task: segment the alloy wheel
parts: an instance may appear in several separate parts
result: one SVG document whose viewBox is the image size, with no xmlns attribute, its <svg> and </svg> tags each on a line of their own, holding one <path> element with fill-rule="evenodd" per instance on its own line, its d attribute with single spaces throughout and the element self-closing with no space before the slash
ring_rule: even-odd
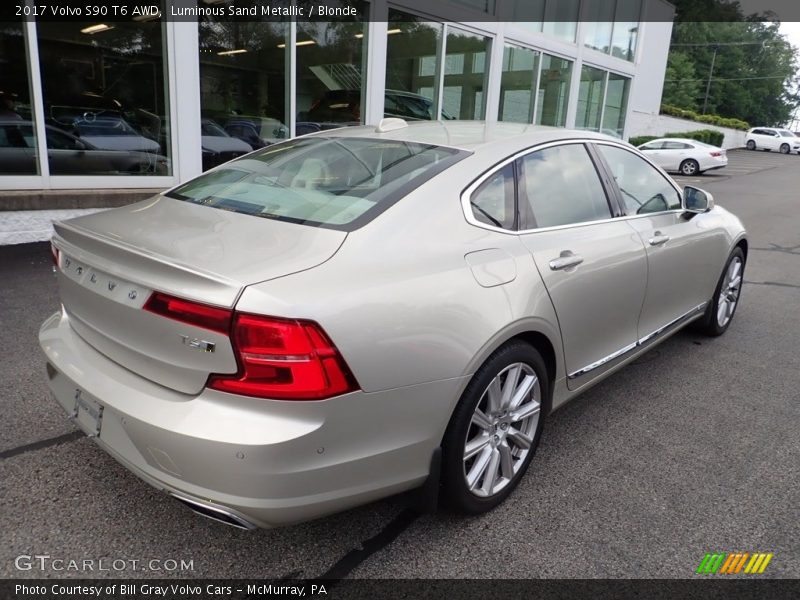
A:
<svg viewBox="0 0 800 600">
<path fill-rule="evenodd" d="M 480 497 L 490 497 L 498 493 L 510 483 L 520 470 L 532 447 L 540 415 L 542 395 L 540 383 L 533 369 L 525 363 L 515 363 L 508 366 L 495 376 L 484 391 L 475 409 L 465 438 L 463 457 L 463 472 L 469 492 Z"/>
<path fill-rule="evenodd" d="M 697 163 L 692 160 L 688 160 L 681 164 L 680 170 L 683 175 L 693 175 L 697 171 L 698 167 Z"/>
<path fill-rule="evenodd" d="M 725 327 L 731 319 L 737 304 L 741 292 L 742 280 L 742 269 L 743 261 L 739 256 L 735 256 L 729 264 L 723 284 L 720 289 L 717 310 L 717 322 L 720 327 Z"/>
</svg>

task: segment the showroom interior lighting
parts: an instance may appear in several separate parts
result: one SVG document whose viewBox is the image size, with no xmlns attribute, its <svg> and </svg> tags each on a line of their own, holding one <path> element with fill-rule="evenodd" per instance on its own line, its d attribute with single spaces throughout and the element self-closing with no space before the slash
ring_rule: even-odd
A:
<svg viewBox="0 0 800 600">
<path fill-rule="evenodd" d="M 300 41 L 296 42 L 295 46 L 299 47 L 301 46 L 305 46 L 314 45 L 317 43 L 313 40 L 302 40 L 304 41 Z M 282 43 L 277 45 L 278 48 L 285 48 L 287 44 L 283 43 Z"/>
<path fill-rule="evenodd" d="M 401 29 L 397 28 L 395 29 L 391 29 L 387 30 L 387 35 L 391 35 L 401 33 L 402 31 Z M 364 33 L 358 33 L 353 36 L 360 39 L 364 37 Z"/>
<path fill-rule="evenodd" d="M 113 29 L 113 27 L 103 23 L 90 26 L 81 29 L 81 33 L 92 35 L 108 30 Z"/>
<path fill-rule="evenodd" d="M 217 52 L 217 55 L 222 56 L 236 55 L 237 54 L 247 53 L 247 49 L 233 49 L 235 50 L 231 50 L 221 51 Z"/>
</svg>

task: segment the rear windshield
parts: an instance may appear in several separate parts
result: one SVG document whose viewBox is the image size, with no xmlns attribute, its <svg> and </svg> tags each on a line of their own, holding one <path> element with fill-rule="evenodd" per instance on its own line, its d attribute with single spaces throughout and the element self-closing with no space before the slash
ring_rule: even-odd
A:
<svg viewBox="0 0 800 600">
<path fill-rule="evenodd" d="M 466 151 L 432 145 L 399 141 L 358 138 L 314 137 L 300 138 L 266 148 L 221 166 L 167 193 L 169 197 L 253 216 L 345 230 L 355 229 L 368 221 L 425 181 L 466 156 Z"/>
</svg>

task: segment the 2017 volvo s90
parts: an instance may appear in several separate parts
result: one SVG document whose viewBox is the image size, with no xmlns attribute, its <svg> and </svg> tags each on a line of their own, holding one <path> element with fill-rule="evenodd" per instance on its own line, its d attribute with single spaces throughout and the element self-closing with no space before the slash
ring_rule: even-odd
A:
<svg viewBox="0 0 800 600">
<path fill-rule="evenodd" d="M 246 155 L 143 202 L 59 223 L 52 242 L 62 306 L 40 329 L 50 387 L 57 401 L 102 448 L 140 477 L 206 515 L 240 527 L 268 527 L 298 522 L 416 488 L 466 514 L 487 511 L 503 501 L 519 482 L 534 455 L 546 415 L 691 322 L 713 337 L 729 328 L 740 296 L 748 247 L 743 224 L 700 189 L 681 188 L 632 146 L 601 134 L 512 124 L 453 121 L 411 124 L 387 118 L 376 127 L 353 127 L 292 139 Z"/>
</svg>

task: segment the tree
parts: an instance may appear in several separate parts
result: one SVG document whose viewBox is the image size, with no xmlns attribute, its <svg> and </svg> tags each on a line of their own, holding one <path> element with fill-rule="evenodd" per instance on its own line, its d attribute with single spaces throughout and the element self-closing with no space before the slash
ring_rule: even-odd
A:
<svg viewBox="0 0 800 600">
<path fill-rule="evenodd" d="M 697 100 L 701 94 L 701 86 L 696 74 L 693 60 L 684 52 L 676 51 L 670 53 L 666 72 L 662 103 L 690 110 L 697 110 Z"/>
<path fill-rule="evenodd" d="M 720 0 L 676 0 L 676 22 L 673 28 L 672 44 L 665 80 L 664 103 L 688 109 L 702 109 L 705 105 L 705 112 L 765 125 L 775 125 L 787 122 L 800 103 L 800 97 L 796 92 L 798 81 L 798 51 L 780 34 L 778 21 L 763 20 L 774 15 L 768 15 L 743 17 L 737 3 Z"/>
</svg>

